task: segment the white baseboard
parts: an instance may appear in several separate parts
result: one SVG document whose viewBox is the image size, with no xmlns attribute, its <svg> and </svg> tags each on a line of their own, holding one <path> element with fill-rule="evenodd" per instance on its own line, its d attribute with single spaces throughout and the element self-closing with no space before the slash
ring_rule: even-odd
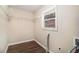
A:
<svg viewBox="0 0 79 59">
<path fill-rule="evenodd" d="M 18 42 L 8 44 L 8 46 L 18 44 L 26 42 L 33 41 L 35 39 L 29 39 L 31 40 L 27 40 Z"/>
<path fill-rule="evenodd" d="M 8 46 L 9 46 L 22 43 L 31 41 L 35 41 L 36 42 L 46 50 L 48 48 L 46 47 L 37 40 L 35 39 L 31 39 L 29 40 L 19 42 L 13 43 L 8 44 L 7 49 L 6 47 L 6 51 L 7 53 Z M 50 50 L 49 51 L 50 53 L 54 53 Z"/>
<path fill-rule="evenodd" d="M 37 40 L 35 39 L 34 41 L 36 42 L 46 50 L 47 48 Z"/>
<path fill-rule="evenodd" d="M 35 38 L 34 42 L 35 41 L 46 50 L 48 48 L 46 47 L 37 40 Z M 50 53 L 55 53 L 50 50 L 49 51 L 49 52 Z"/>
<path fill-rule="evenodd" d="M 22 41 L 14 43 L 12 43 L 8 44 L 8 45 L 5 50 L 5 53 L 7 53 L 8 47 L 9 46 L 22 43 L 32 41 L 35 39 L 29 39 L 31 40 Z"/>
<path fill-rule="evenodd" d="M 5 53 L 7 53 L 8 47 L 8 45 L 5 50 Z"/>
</svg>

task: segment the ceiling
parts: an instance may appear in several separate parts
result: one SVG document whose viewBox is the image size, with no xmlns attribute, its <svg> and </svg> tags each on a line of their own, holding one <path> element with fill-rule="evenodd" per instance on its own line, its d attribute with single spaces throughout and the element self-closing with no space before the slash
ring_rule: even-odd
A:
<svg viewBox="0 0 79 59">
<path fill-rule="evenodd" d="M 31 12 L 36 12 L 37 11 L 42 7 L 44 6 L 42 5 L 10 5 L 10 7 L 13 7 L 18 8 L 24 10 Z"/>
</svg>

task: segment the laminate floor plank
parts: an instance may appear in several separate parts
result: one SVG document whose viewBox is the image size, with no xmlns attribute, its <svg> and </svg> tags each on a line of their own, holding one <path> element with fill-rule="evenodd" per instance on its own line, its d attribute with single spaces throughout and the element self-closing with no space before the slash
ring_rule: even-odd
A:
<svg viewBox="0 0 79 59">
<path fill-rule="evenodd" d="M 45 53 L 46 52 L 44 48 L 39 45 L 39 44 L 34 41 L 29 41 L 31 42 L 26 42 L 19 44 L 13 45 L 8 47 L 7 53 Z"/>
</svg>

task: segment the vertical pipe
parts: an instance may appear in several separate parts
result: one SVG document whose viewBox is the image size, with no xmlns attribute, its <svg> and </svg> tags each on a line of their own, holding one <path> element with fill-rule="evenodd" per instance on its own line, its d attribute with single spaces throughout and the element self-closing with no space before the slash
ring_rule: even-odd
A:
<svg viewBox="0 0 79 59">
<path fill-rule="evenodd" d="M 49 53 L 49 40 L 50 34 L 48 32 L 47 39 L 47 51 L 45 52 Z"/>
</svg>

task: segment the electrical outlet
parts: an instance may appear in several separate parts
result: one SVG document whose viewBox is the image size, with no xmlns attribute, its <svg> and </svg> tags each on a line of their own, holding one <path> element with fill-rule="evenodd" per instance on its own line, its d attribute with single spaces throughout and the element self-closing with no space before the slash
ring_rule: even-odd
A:
<svg viewBox="0 0 79 59">
<path fill-rule="evenodd" d="M 61 48 L 58 49 L 61 50 Z"/>
</svg>

